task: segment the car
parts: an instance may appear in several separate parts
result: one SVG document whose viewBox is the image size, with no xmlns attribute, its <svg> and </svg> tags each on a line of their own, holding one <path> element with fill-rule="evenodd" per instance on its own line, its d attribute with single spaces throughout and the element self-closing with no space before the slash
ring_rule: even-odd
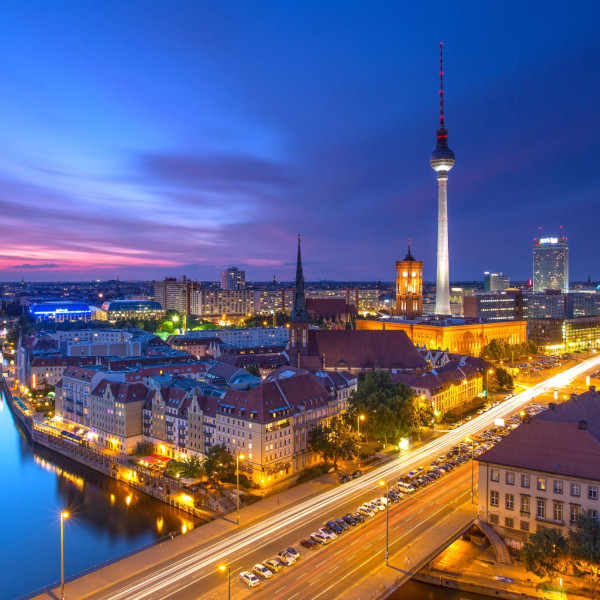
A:
<svg viewBox="0 0 600 600">
<path fill-rule="evenodd" d="M 346 523 L 351 527 L 353 527 L 357 525 L 358 524 L 358 520 L 353 516 L 355 515 L 347 514 L 342 517 L 342 520 Z"/>
<path fill-rule="evenodd" d="M 364 523 L 366 519 L 365 517 L 366 516 L 360 513 L 356 512 L 354 513 L 350 513 L 352 518 L 356 520 L 359 523 Z"/>
<path fill-rule="evenodd" d="M 343 518 L 341 519 L 333 519 L 333 522 L 339 526 L 343 530 L 347 530 L 350 528 L 350 524 L 343 520 Z"/>
<path fill-rule="evenodd" d="M 313 539 L 307 538 L 305 539 L 300 540 L 300 544 L 304 547 L 310 550 L 314 550 L 319 544 L 315 541 Z"/>
<path fill-rule="evenodd" d="M 249 587 L 254 587 L 260 584 L 260 580 L 258 578 L 255 574 L 248 571 L 242 571 L 240 574 L 240 579 L 246 583 Z"/>
<path fill-rule="evenodd" d="M 333 531 L 327 528 L 323 527 L 318 530 L 318 534 L 319 533 L 326 537 L 331 541 L 337 539 L 337 534 Z"/>
<path fill-rule="evenodd" d="M 390 502 L 394 503 L 399 501 L 399 496 L 391 490 L 390 491 L 385 493 L 384 496 L 387 500 L 388 498 Z"/>
<path fill-rule="evenodd" d="M 287 552 L 286 551 L 282 551 L 278 553 L 278 558 L 285 566 L 289 566 L 293 565 L 296 561 L 294 557 Z"/>
<path fill-rule="evenodd" d="M 370 517 L 370 518 L 374 517 L 374 512 L 370 509 L 366 507 L 362 506 L 358 508 L 356 512 L 364 517 Z"/>
<path fill-rule="evenodd" d="M 283 569 L 284 565 L 277 559 L 269 559 L 263 562 L 263 564 L 270 570 L 274 573 L 276 573 Z"/>
<path fill-rule="evenodd" d="M 416 487 L 410 483 L 404 482 L 398 482 L 397 487 L 398 485 L 398 488 L 401 492 L 410 494 L 415 492 L 416 491 Z"/>
<path fill-rule="evenodd" d="M 321 545 L 325 545 L 329 543 L 330 539 L 319 532 L 313 532 L 310 536 L 311 539 L 317 543 Z"/>
<path fill-rule="evenodd" d="M 341 484 L 346 483 L 352 480 L 352 476 L 344 473 L 345 474 L 341 474 L 339 478 L 339 483 Z"/>
<path fill-rule="evenodd" d="M 265 565 L 261 563 L 256 563 L 253 568 L 253 572 L 260 577 L 267 579 L 272 578 L 273 574 L 270 569 L 268 569 Z"/>
<path fill-rule="evenodd" d="M 387 498 L 383 498 L 384 502 L 383 502 L 381 498 L 378 498 L 371 502 L 371 505 L 375 505 L 378 509 L 379 511 L 383 511 L 386 510 L 387 504 Z"/>
<path fill-rule="evenodd" d="M 342 527 L 334 521 L 327 521 L 324 526 L 325 527 L 330 530 L 339 535 L 345 531 L 345 528 Z"/>
<path fill-rule="evenodd" d="M 378 505 L 373 501 L 369 501 L 371 502 L 364 502 L 362 506 L 366 507 L 373 511 L 375 513 L 377 513 L 380 509 L 379 505 Z"/>
<path fill-rule="evenodd" d="M 417 473 L 421 473 L 425 468 L 424 466 L 420 466 L 416 469 Z"/>
<path fill-rule="evenodd" d="M 300 552 L 293 547 L 288 547 L 284 550 L 296 560 L 300 559 L 302 557 L 301 556 Z"/>
<path fill-rule="evenodd" d="M 363 471 L 359 469 L 356 469 L 352 474 L 352 478 L 354 479 L 362 476 L 363 475 Z"/>
<path fill-rule="evenodd" d="M 408 473 L 406 477 L 409 479 L 415 478 L 414 477 L 418 474 L 416 473 L 418 472 L 413 470 Z"/>
</svg>

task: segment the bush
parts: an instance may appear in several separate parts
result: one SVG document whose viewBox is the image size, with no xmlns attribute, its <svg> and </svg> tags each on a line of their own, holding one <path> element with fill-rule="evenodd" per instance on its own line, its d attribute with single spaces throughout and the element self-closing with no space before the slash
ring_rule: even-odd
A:
<svg viewBox="0 0 600 600">
<path fill-rule="evenodd" d="M 329 463 L 321 463 L 316 465 L 310 466 L 305 468 L 299 473 L 297 481 L 299 483 L 313 479 L 322 475 L 329 472 L 333 465 Z"/>
<path fill-rule="evenodd" d="M 154 454 L 155 450 L 155 446 L 150 442 L 138 442 L 134 449 L 133 454 L 140 457 L 148 456 Z"/>
</svg>

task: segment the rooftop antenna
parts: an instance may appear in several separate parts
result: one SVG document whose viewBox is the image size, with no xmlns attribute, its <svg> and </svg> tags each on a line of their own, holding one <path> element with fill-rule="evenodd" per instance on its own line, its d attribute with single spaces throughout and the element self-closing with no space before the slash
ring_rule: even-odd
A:
<svg viewBox="0 0 600 600">
<path fill-rule="evenodd" d="M 440 42 L 440 128 L 444 130 L 444 101 L 443 80 L 443 42 Z"/>
</svg>

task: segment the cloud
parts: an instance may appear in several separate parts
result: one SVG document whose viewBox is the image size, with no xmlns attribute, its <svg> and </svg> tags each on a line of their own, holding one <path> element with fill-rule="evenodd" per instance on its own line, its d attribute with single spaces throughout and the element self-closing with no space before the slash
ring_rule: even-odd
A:
<svg viewBox="0 0 600 600">
<path fill-rule="evenodd" d="M 18 269 L 49 269 L 60 268 L 60 265 L 52 263 L 34 264 L 25 263 L 18 265 L 13 265 L 7 268 L 7 270 Z"/>
</svg>

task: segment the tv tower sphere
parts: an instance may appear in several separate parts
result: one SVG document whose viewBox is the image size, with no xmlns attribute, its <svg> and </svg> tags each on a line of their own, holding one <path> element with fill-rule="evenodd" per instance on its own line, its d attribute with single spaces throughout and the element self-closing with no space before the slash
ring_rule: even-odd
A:
<svg viewBox="0 0 600 600">
<path fill-rule="evenodd" d="M 454 152 L 448 147 L 443 147 L 437 146 L 430 155 L 430 165 L 436 172 L 443 171 L 449 171 L 454 166 L 455 160 Z"/>
</svg>

